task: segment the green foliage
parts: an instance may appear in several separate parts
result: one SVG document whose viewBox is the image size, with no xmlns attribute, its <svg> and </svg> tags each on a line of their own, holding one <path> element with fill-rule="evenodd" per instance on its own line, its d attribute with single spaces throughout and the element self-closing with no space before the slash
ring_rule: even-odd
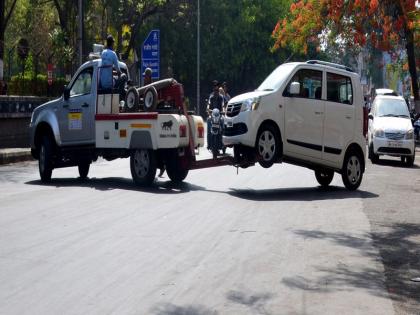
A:
<svg viewBox="0 0 420 315">
<path fill-rule="evenodd" d="M 290 55 L 289 51 L 285 49 L 275 54 L 271 53 L 270 48 L 273 44 L 271 39 L 272 25 L 287 11 L 289 1 L 275 0 L 266 1 L 248 0 L 222 0 L 220 1 L 201 1 L 200 15 L 201 19 L 201 37 L 200 73 L 201 99 L 207 98 L 211 90 L 211 82 L 215 79 L 228 82 L 230 95 L 234 95 L 247 90 L 255 89 L 270 72 Z M 142 42 L 150 30 L 156 28 L 161 29 L 161 77 L 172 76 L 184 84 L 185 92 L 195 104 L 196 93 L 197 41 L 197 10 L 196 1 L 182 1 L 175 7 L 171 7 L 161 15 L 151 18 L 142 29 L 136 46 L 139 53 Z"/>
<path fill-rule="evenodd" d="M 48 84 L 47 77 L 46 75 L 38 74 L 35 79 L 31 76 L 25 74 L 25 77 L 18 75 L 12 77 L 8 84 L 8 95 L 25 95 L 48 96 L 57 96 L 61 95 L 64 89 L 63 87 L 67 84 L 65 78 L 54 78 L 53 83 L 50 87 Z"/>
<path fill-rule="evenodd" d="M 272 27 L 280 17 L 285 15 L 292 0 L 220 0 L 216 1 L 201 1 L 201 27 L 200 82 L 202 99 L 209 96 L 211 80 L 228 81 L 231 96 L 249 89 L 255 89 L 272 70 L 291 55 L 290 49 L 286 48 L 273 54 L 270 50 L 273 44 L 271 37 Z M 171 76 L 184 84 L 185 93 L 192 105 L 196 105 L 197 59 L 197 0 L 127 0 L 92 0 L 83 2 L 85 19 L 85 55 L 94 43 L 103 42 L 109 32 L 116 38 L 116 46 L 120 53 L 131 52 L 124 55 L 128 64 L 134 63 L 134 49 L 139 57 L 142 43 L 151 29 L 161 29 L 161 78 Z M 38 73 L 46 73 L 46 64 L 52 62 L 62 74 L 69 69 L 67 64 L 71 61 L 73 73 L 77 68 L 77 0 L 58 0 L 58 6 L 51 0 L 19 0 L 8 37 L 8 48 L 21 37 L 29 38 L 31 56 L 27 61 L 25 69 L 25 77 L 35 76 L 35 60 L 39 61 Z M 21 73 L 22 66 L 15 59 L 12 74 Z M 12 85 L 18 86 L 15 78 Z M 41 49 L 45 49 L 39 55 L 35 58 Z"/>
</svg>

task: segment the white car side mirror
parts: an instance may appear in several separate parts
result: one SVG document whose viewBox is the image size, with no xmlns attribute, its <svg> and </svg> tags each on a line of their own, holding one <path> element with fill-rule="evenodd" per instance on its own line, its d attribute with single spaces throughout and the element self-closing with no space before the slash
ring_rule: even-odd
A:
<svg viewBox="0 0 420 315">
<path fill-rule="evenodd" d="M 300 93 L 300 83 L 298 82 L 292 82 L 290 86 L 290 94 L 293 95 L 299 95 Z"/>
</svg>

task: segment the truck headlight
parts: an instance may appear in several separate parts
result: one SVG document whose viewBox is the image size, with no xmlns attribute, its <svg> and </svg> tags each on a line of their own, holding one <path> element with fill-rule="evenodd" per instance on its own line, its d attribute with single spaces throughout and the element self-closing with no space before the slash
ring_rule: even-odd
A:
<svg viewBox="0 0 420 315">
<path fill-rule="evenodd" d="M 406 140 L 410 140 L 414 138 L 414 131 L 415 130 L 411 129 L 406 133 L 405 138 Z"/>
<path fill-rule="evenodd" d="M 385 133 L 383 129 L 376 129 L 374 134 L 376 138 L 377 137 L 379 138 L 383 138 L 385 137 Z"/>
<path fill-rule="evenodd" d="M 241 112 L 246 111 L 258 110 L 257 109 L 258 107 L 260 102 L 260 98 L 258 97 L 256 98 L 252 98 L 245 100 L 242 104 L 241 108 Z"/>
</svg>

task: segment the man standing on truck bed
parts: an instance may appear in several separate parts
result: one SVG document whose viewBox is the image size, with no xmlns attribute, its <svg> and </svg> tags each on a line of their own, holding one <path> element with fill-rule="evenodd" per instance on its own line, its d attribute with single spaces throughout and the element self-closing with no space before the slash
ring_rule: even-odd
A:
<svg viewBox="0 0 420 315">
<path fill-rule="evenodd" d="M 118 61 L 118 58 L 116 54 L 113 50 L 114 39 L 112 35 L 107 35 L 107 44 L 106 49 L 104 49 L 101 55 L 102 63 L 100 71 L 100 88 L 103 90 L 108 90 L 113 88 L 113 67 L 117 72 L 118 76 L 120 77 L 121 72 Z M 117 87 L 121 84 L 117 81 L 115 85 Z"/>
</svg>

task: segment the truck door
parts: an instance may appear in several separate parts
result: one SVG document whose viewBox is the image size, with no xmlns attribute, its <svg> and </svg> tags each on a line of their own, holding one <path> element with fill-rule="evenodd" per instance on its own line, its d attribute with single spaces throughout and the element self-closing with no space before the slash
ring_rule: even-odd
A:
<svg viewBox="0 0 420 315">
<path fill-rule="evenodd" d="M 76 78 L 72 82 L 69 88 L 70 92 L 70 96 L 67 100 L 63 98 L 63 108 L 59 110 L 60 114 L 59 120 L 61 140 L 63 144 L 67 145 L 94 142 L 94 124 L 95 102 L 95 89 L 93 84 L 93 67 L 87 67 L 78 73 Z"/>
</svg>

